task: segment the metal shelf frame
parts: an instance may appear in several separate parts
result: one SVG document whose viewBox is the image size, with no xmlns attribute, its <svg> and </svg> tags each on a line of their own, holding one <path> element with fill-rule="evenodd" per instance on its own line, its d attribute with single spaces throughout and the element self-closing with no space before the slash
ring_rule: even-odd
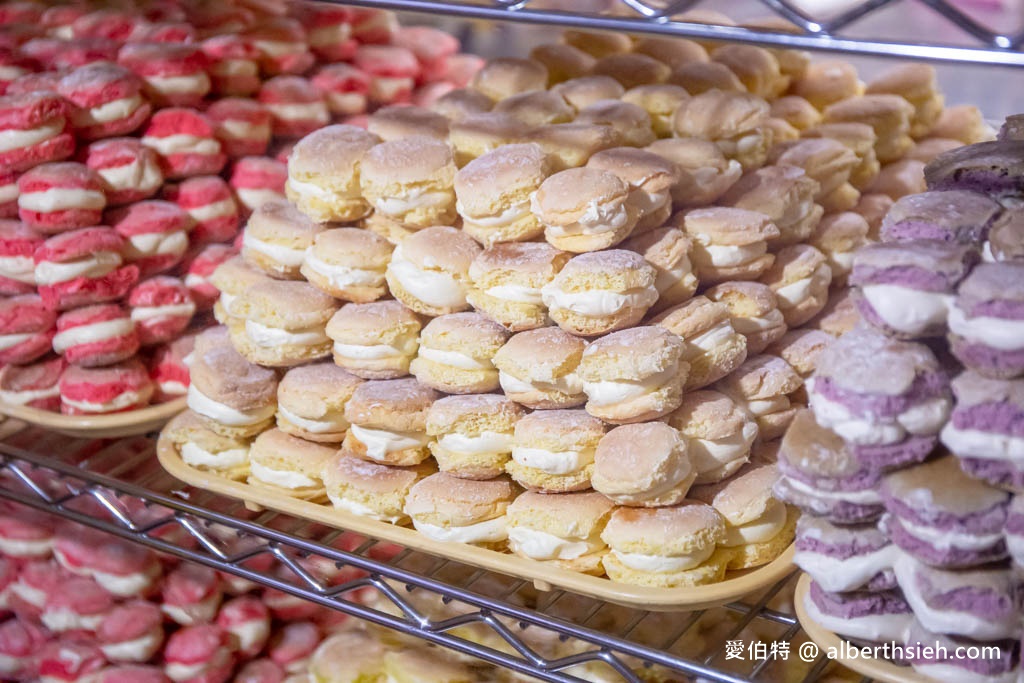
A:
<svg viewBox="0 0 1024 683">
<path fill-rule="evenodd" d="M 749 601 L 691 613 L 655 613 L 620 607 L 558 591 L 542 593 L 526 581 L 501 576 L 271 512 L 247 510 L 242 503 L 183 485 L 162 470 L 155 457 L 155 439 L 141 437 L 111 441 L 69 439 L 9 420 L 0 425 L 0 498 L 50 513 L 191 562 L 195 562 L 372 623 L 544 681 L 575 683 L 586 680 L 641 682 L 636 670 L 651 667 L 670 679 L 738 683 L 777 679 L 758 677 L 773 663 L 768 660 L 723 666 L 725 641 L 741 637 L 753 627 L 773 630 L 773 639 L 796 643 L 803 635 L 791 612 L 769 606 L 793 588 L 793 575 Z M 687 651 L 688 636 L 702 624 L 718 625 L 714 643 L 698 651 Z M 803 681 L 814 681 L 829 662 L 824 658 L 801 664 Z M 273 570 L 248 566 L 263 556 L 273 557 Z M 329 577 L 313 567 L 333 566 Z M 537 644 L 558 644 L 558 652 Z M 604 676 L 593 678 L 596 663 Z"/>
<path fill-rule="evenodd" d="M 998 31 L 985 26 L 947 0 L 865 0 L 835 16 L 822 21 L 811 17 L 788 0 L 757 0 L 771 13 L 793 24 L 795 32 L 693 23 L 673 18 L 698 5 L 700 0 L 617 0 L 623 10 L 617 14 L 595 14 L 539 8 L 537 0 L 453 0 L 325 0 L 332 3 L 489 20 L 518 22 L 607 31 L 656 34 L 697 39 L 729 41 L 779 47 L 934 61 L 1024 67 L 1024 28 L 1016 33 Z M 919 36 L 907 36 L 905 42 L 850 38 L 839 34 L 864 18 L 900 3 L 913 1 L 926 7 L 954 27 L 958 27 L 975 46 L 921 43 Z"/>
</svg>

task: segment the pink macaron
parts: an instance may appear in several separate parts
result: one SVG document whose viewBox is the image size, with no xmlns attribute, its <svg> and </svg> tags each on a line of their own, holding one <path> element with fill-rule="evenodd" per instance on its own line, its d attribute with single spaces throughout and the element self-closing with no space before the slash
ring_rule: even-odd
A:
<svg viewBox="0 0 1024 683">
<path fill-rule="evenodd" d="M 170 679 L 166 675 L 162 669 L 155 666 L 137 665 L 120 665 L 105 668 L 95 677 L 93 683 L 170 683 Z"/>
<path fill-rule="evenodd" d="M 113 413 L 136 409 L 148 404 L 153 392 L 153 387 L 146 368 L 135 358 L 115 365 L 98 368 L 89 368 L 70 366 L 63 374 L 60 382 L 61 410 L 64 414 L 77 415 Z"/>
<path fill-rule="evenodd" d="M 268 654 L 272 661 L 284 668 L 286 672 L 296 674 L 307 670 L 309 659 L 324 637 L 317 625 L 309 621 L 298 621 L 285 624 L 277 630 L 268 649 Z"/>
<path fill-rule="evenodd" d="M 21 95 L 39 92 L 47 92 L 56 93 L 61 79 L 69 73 L 70 68 L 57 71 L 42 71 L 23 75 L 6 84 L 6 95 Z"/>
<path fill-rule="evenodd" d="M 222 605 L 216 619 L 216 624 L 235 638 L 237 652 L 244 658 L 252 658 L 262 652 L 270 637 L 271 631 L 271 617 L 268 608 L 255 596 L 243 596 L 231 599 Z"/>
<path fill-rule="evenodd" d="M 189 245 L 188 231 L 191 227 L 191 217 L 176 203 L 163 200 L 146 200 L 112 210 L 107 215 L 108 222 L 126 241 L 124 255 L 127 262 L 135 264 L 139 268 L 140 278 L 170 270 L 180 262 Z"/>
<path fill-rule="evenodd" d="M 130 42 L 151 43 L 189 44 L 194 43 L 197 37 L 197 31 L 192 25 L 184 21 L 159 21 L 138 26 L 132 35 Z"/>
<path fill-rule="evenodd" d="M 202 566 L 190 564 L 182 564 L 166 576 L 162 589 L 162 597 L 161 608 L 165 615 L 175 622 L 184 626 L 209 623 L 215 619 L 222 598 L 222 594 L 218 574 L 213 570 Z"/>
<path fill-rule="evenodd" d="M 326 63 L 350 61 L 359 43 L 352 36 L 352 9 L 343 6 L 324 3 L 302 3 L 297 9 L 299 20 L 305 29 L 309 46 L 319 59 Z"/>
<path fill-rule="evenodd" d="M 30 619 L 12 618 L 0 623 L 0 678 L 11 681 L 28 681 L 38 677 L 38 654 L 50 638 L 50 634 L 40 625 Z"/>
<path fill-rule="evenodd" d="M 131 43 L 122 47 L 118 54 L 117 61 L 130 69 L 143 79 L 146 96 L 158 106 L 184 107 L 197 107 L 211 90 L 211 81 L 206 71 L 207 56 L 197 45 L 154 43 Z"/>
<path fill-rule="evenodd" d="M 220 143 L 216 138 L 213 122 L 203 114 L 193 109 L 175 107 L 161 110 L 153 115 L 145 129 L 141 143 L 154 149 L 161 156 L 165 178 L 178 179 L 201 175 L 218 174 L 227 160 Z"/>
<path fill-rule="evenodd" d="M 475 76 L 485 65 L 485 60 L 478 56 L 471 54 L 462 53 L 449 56 L 446 60 L 445 73 L 445 81 L 457 88 L 464 88 L 469 86 Z"/>
<path fill-rule="evenodd" d="M 75 140 L 68 121 L 69 104 L 57 94 L 45 92 L 0 96 L 0 133 L 4 138 L 4 144 L 0 156 L 0 167 L 12 171 L 25 171 L 43 163 L 68 158 L 75 150 Z"/>
<path fill-rule="evenodd" d="M 330 117 L 326 103 L 320 92 L 309 80 L 299 76 L 277 76 L 265 82 L 259 91 L 258 98 L 271 114 L 273 134 L 277 136 L 297 138 L 302 137 L 328 124 Z"/>
<path fill-rule="evenodd" d="M 205 112 L 215 126 L 215 134 L 227 156 L 231 158 L 265 154 L 272 136 L 271 117 L 270 113 L 264 105 L 253 99 L 234 97 L 217 100 Z"/>
<path fill-rule="evenodd" d="M 88 683 L 104 668 L 106 661 L 101 652 L 96 646 L 82 641 L 72 641 L 60 640 L 49 642 L 40 649 L 38 656 L 39 677 L 40 683 Z"/>
<path fill-rule="evenodd" d="M 56 356 L 43 359 L 27 365 L 8 365 L 0 369 L 0 400 L 11 405 L 20 405 L 55 412 L 60 411 L 60 401 L 59 380 L 68 364 L 62 357 Z"/>
<path fill-rule="evenodd" d="M 18 569 L 18 575 L 15 581 L 10 587 L 10 599 L 11 607 L 18 616 L 25 617 L 38 621 L 49 595 L 60 590 L 61 585 L 73 576 L 64 570 L 52 560 L 24 561 Z"/>
<path fill-rule="evenodd" d="M 398 23 L 394 13 L 384 10 L 370 8 L 354 7 L 352 11 L 352 35 L 359 42 L 365 44 L 385 44 L 393 42 L 395 34 L 398 28 Z"/>
<path fill-rule="evenodd" d="M 426 26 L 410 26 L 398 28 L 394 42 L 412 51 L 420 65 L 420 79 L 424 82 L 429 82 L 442 80 L 446 77 L 449 65 L 448 58 L 457 53 L 460 47 L 459 42 L 454 36 L 435 28 Z"/>
<path fill-rule="evenodd" d="M 156 276 L 140 282 L 130 292 L 127 300 L 131 318 L 135 325 L 141 345 L 150 346 L 169 342 L 182 334 L 192 320 L 196 307 L 186 286 L 180 279 L 168 276 Z"/>
<path fill-rule="evenodd" d="M 18 180 L 18 197 L 19 217 L 26 225 L 43 233 L 53 234 L 100 224 L 106 203 L 103 181 L 97 173 L 84 164 L 76 162 L 52 162 L 37 166 L 20 176 Z"/>
<path fill-rule="evenodd" d="M 229 182 L 240 206 L 250 213 L 266 203 L 286 199 L 284 190 L 288 177 L 287 165 L 274 159 L 258 156 L 249 156 L 237 160 L 233 166 Z"/>
<path fill-rule="evenodd" d="M 164 640 L 163 615 L 155 604 L 141 600 L 122 603 L 110 610 L 96 628 L 96 641 L 105 657 L 112 662 L 128 662 L 139 663 L 149 661 L 159 652 Z"/>
<path fill-rule="evenodd" d="M 43 13 L 40 19 L 40 24 L 48 34 L 56 38 L 65 39 L 73 39 L 73 25 L 74 21 L 88 13 L 90 8 L 86 5 L 69 4 L 71 5 L 58 5 L 47 8 Z"/>
<path fill-rule="evenodd" d="M 26 45 L 24 50 L 31 53 L 42 61 L 45 66 L 52 70 L 72 69 L 101 61 L 116 61 L 120 43 L 102 38 L 78 38 L 54 41 L 48 38 L 44 38 L 31 41 L 32 45 Z M 48 54 L 48 58 L 43 58 Z"/>
<path fill-rule="evenodd" d="M 12 48 L 0 48 L 0 95 L 5 94 L 10 83 L 23 76 L 31 74 L 39 70 L 40 66 L 35 60 Z"/>
<path fill-rule="evenodd" d="M 49 353 L 56 330 L 56 315 L 53 310 L 45 306 L 43 301 L 37 294 L 25 294 L 0 299 L 0 365 L 12 364 L 23 365 L 34 361 Z"/>
<path fill-rule="evenodd" d="M 130 38 L 142 19 L 134 13 L 115 9 L 99 9 L 80 16 L 72 24 L 72 30 L 74 38 L 101 38 L 122 43 Z"/>
<path fill-rule="evenodd" d="M 164 194 L 165 198 L 178 204 L 192 219 L 191 239 L 193 244 L 204 244 L 212 242 L 225 242 L 234 238 L 239 231 L 240 213 L 230 187 L 220 176 L 201 176 L 188 179 L 173 187 L 165 187 Z"/>
<path fill-rule="evenodd" d="M 69 363 L 86 367 L 95 367 L 113 364 L 131 357 L 138 351 L 140 340 L 128 311 L 117 303 L 87 306 L 63 313 L 57 320 L 57 333 L 53 339 L 53 348 L 59 354 L 63 355 Z"/>
<path fill-rule="evenodd" d="M 338 116 L 346 116 L 363 113 L 367 110 L 368 96 L 372 78 L 363 71 L 350 64 L 344 63 L 337 63 L 322 67 L 311 77 L 311 83 L 320 91 L 326 102 L 331 113 Z"/>
<path fill-rule="evenodd" d="M 162 403 L 185 396 L 190 382 L 188 362 L 194 346 L 195 335 L 187 334 L 171 342 L 159 346 L 154 350 L 149 365 L 150 376 L 155 386 L 153 403 Z"/>
<path fill-rule="evenodd" d="M 148 594 L 160 578 L 162 570 L 157 555 L 146 548 L 120 539 L 111 539 L 100 532 L 74 524 L 64 524 L 59 528 L 54 544 L 54 556 L 63 568 L 74 574 L 91 578 L 113 595 L 120 598 L 140 597 Z"/>
<path fill-rule="evenodd" d="M 219 290 L 208 280 L 219 265 L 236 255 L 238 252 L 233 246 L 224 244 L 209 244 L 187 257 L 184 269 L 185 274 L 184 282 L 198 310 L 203 311 L 209 310 L 218 299 L 220 294 Z"/>
<path fill-rule="evenodd" d="M 246 37 L 260 52 L 260 66 L 264 73 L 272 76 L 284 74 L 301 74 L 313 66 L 316 60 L 308 45 L 306 33 L 300 21 L 287 17 L 268 17 L 246 32 Z"/>
<path fill-rule="evenodd" d="M 143 200 L 153 196 L 163 185 L 164 179 L 160 158 L 156 151 L 144 145 L 137 138 L 112 138 L 91 143 L 85 151 L 85 164 L 97 173 L 102 179 L 108 206 L 118 206 Z"/>
<path fill-rule="evenodd" d="M 172 634 L 168 640 L 164 652 L 164 672 L 171 679 L 178 682 L 201 683 L 226 683 L 232 676 L 235 660 L 232 644 L 232 636 L 214 624 L 200 624 L 182 628 Z"/>
<path fill-rule="evenodd" d="M 246 31 L 256 23 L 256 14 L 254 10 L 234 3 L 208 3 L 204 4 L 193 4 L 190 8 L 189 19 L 199 31 L 201 37 L 205 39 L 213 36 L 235 34 Z"/>
<path fill-rule="evenodd" d="M 414 53 L 407 48 L 395 45 L 362 45 L 357 50 L 353 60 L 354 65 L 371 76 L 369 99 L 376 104 L 395 104 L 409 102 L 416 82 L 420 74 L 420 65 Z"/>
<path fill-rule="evenodd" d="M 71 117 L 76 135 L 83 140 L 94 140 L 128 134 L 138 129 L 151 114 L 151 106 L 142 94 L 142 80 L 127 68 L 111 62 L 97 62 L 76 69 L 59 81 L 57 92 L 75 105 Z"/>
<path fill-rule="evenodd" d="M 287 675 L 282 668 L 268 658 L 253 659 L 247 663 L 240 669 L 235 678 L 233 683 L 284 683 Z"/>
<path fill-rule="evenodd" d="M 92 304 L 118 300 L 125 296 L 138 279 L 139 271 L 135 265 L 122 263 L 126 240 L 113 229 L 106 227 L 93 227 L 67 232 L 50 238 L 34 252 L 35 276 L 40 297 L 48 308 L 64 310 Z"/>
<path fill-rule="evenodd" d="M 51 592 L 48 596 L 41 615 L 41 621 L 51 632 L 58 633 L 77 631 L 94 632 L 102 621 L 105 615 L 114 605 L 113 597 L 93 580 L 85 577 L 75 577 L 62 583 L 60 590 Z"/>
<path fill-rule="evenodd" d="M 17 179 L 19 174 L 12 170 L 5 169 L 0 171 L 0 219 L 15 218 L 18 212 L 17 201 L 18 194 Z"/>
<path fill-rule="evenodd" d="M 222 96 L 241 96 L 250 95 L 258 91 L 261 83 L 258 63 L 261 53 L 246 37 L 235 34 L 220 34 L 202 41 L 201 48 L 208 59 L 207 70 L 211 79 L 213 92 Z"/>
<path fill-rule="evenodd" d="M 0 554 L 8 558 L 23 560 L 43 560 L 49 558 L 52 554 L 55 534 L 53 518 L 29 508 L 20 506 L 0 515 Z"/>
<path fill-rule="evenodd" d="M 8 296 L 31 293 L 35 293 L 35 280 L 33 255 L 36 249 L 41 245 L 46 237 L 17 220 L 0 219 L 0 294 Z"/>
</svg>

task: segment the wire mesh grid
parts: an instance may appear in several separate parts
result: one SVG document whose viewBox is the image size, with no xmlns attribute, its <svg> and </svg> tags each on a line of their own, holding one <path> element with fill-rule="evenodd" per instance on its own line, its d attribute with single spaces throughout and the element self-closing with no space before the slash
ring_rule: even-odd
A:
<svg viewBox="0 0 1024 683">
<path fill-rule="evenodd" d="M 724 683 L 748 681 L 818 681 L 832 666 L 823 656 L 810 663 L 778 656 L 781 642 L 793 654 L 805 639 L 790 605 L 796 576 L 791 576 L 745 602 L 694 612 L 644 612 L 558 591 L 545 592 L 524 581 L 273 512 L 247 509 L 245 504 L 186 486 L 164 473 L 156 459 L 153 438 L 137 437 L 112 441 L 90 441 L 65 437 L 8 421 L 0 425 L 0 498 L 22 503 L 274 589 L 280 599 L 307 600 L 396 631 L 399 637 L 418 638 L 521 674 L 524 678 L 551 681 L 714 681 Z M 757 659 L 729 656 L 725 643 L 730 642 L 771 644 L 776 656 Z"/>
<path fill-rule="evenodd" d="M 680 15 L 702 4 L 699 0 L 605 0 L 601 2 L 575 2 L 567 0 L 325 0 L 336 3 L 480 19 L 523 22 L 576 28 L 656 34 L 868 55 L 1024 67 L 1024 28 L 1016 26 L 1012 17 L 998 17 L 988 25 L 962 10 L 950 0 L 855 0 L 844 9 L 826 18 L 819 18 L 808 13 L 792 0 L 755 0 L 758 6 L 791 24 L 791 30 L 764 27 L 726 26 L 691 22 Z M 937 20 L 943 35 L 951 32 L 966 45 L 935 42 L 929 39 L 930 31 L 922 32 L 920 22 L 906 22 L 897 41 L 852 36 L 851 30 L 862 21 L 911 2 Z M 718 2 L 704 3 L 707 9 L 717 9 Z"/>
</svg>

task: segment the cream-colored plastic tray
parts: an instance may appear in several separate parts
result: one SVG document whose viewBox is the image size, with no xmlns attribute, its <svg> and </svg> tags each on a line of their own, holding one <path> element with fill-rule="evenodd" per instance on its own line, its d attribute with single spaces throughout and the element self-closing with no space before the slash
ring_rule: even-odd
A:
<svg viewBox="0 0 1024 683">
<path fill-rule="evenodd" d="M 0 402 L 0 414 L 38 426 L 48 430 L 75 437 L 88 438 L 114 438 L 132 436 L 157 431 L 172 417 L 186 408 L 186 398 L 182 397 L 166 403 L 150 406 L 136 410 L 105 415 L 67 415 L 19 405 L 12 405 Z"/>
<path fill-rule="evenodd" d="M 869 678 L 886 683 L 936 683 L 933 679 L 918 673 L 908 666 L 902 666 L 887 660 L 875 658 L 836 656 L 835 660 L 852 670 Z M 803 573 L 799 578 L 794 597 L 798 620 L 806 633 L 821 649 L 823 653 L 845 654 L 841 647 L 844 640 L 841 636 L 823 627 L 810 618 L 804 606 L 810 590 L 811 577 Z"/>
<path fill-rule="evenodd" d="M 173 476 L 193 486 L 243 500 L 251 507 L 270 509 L 399 544 L 431 554 L 531 581 L 541 590 L 562 589 L 626 606 L 662 611 L 705 608 L 729 602 L 769 586 L 787 576 L 794 568 L 792 546 L 773 562 L 757 569 L 729 573 L 725 581 L 705 586 L 671 589 L 635 586 L 564 570 L 524 558 L 464 544 L 435 541 L 409 528 L 385 523 L 339 510 L 330 505 L 302 501 L 277 492 L 260 489 L 195 469 L 184 463 L 173 443 L 162 434 L 157 447 L 159 462 Z"/>
</svg>

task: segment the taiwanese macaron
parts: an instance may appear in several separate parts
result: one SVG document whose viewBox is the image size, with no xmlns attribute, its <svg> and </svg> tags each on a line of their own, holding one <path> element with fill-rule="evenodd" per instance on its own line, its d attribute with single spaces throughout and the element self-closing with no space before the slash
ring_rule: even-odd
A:
<svg viewBox="0 0 1024 683">
<path fill-rule="evenodd" d="M 333 340 L 332 350 L 335 364 L 364 379 L 395 379 L 409 374 L 409 366 L 417 351 L 419 343 L 418 338 L 422 323 L 417 315 L 397 301 L 390 300 L 363 304 L 346 304 L 333 315 L 326 328 L 327 335 Z"/>
</svg>

